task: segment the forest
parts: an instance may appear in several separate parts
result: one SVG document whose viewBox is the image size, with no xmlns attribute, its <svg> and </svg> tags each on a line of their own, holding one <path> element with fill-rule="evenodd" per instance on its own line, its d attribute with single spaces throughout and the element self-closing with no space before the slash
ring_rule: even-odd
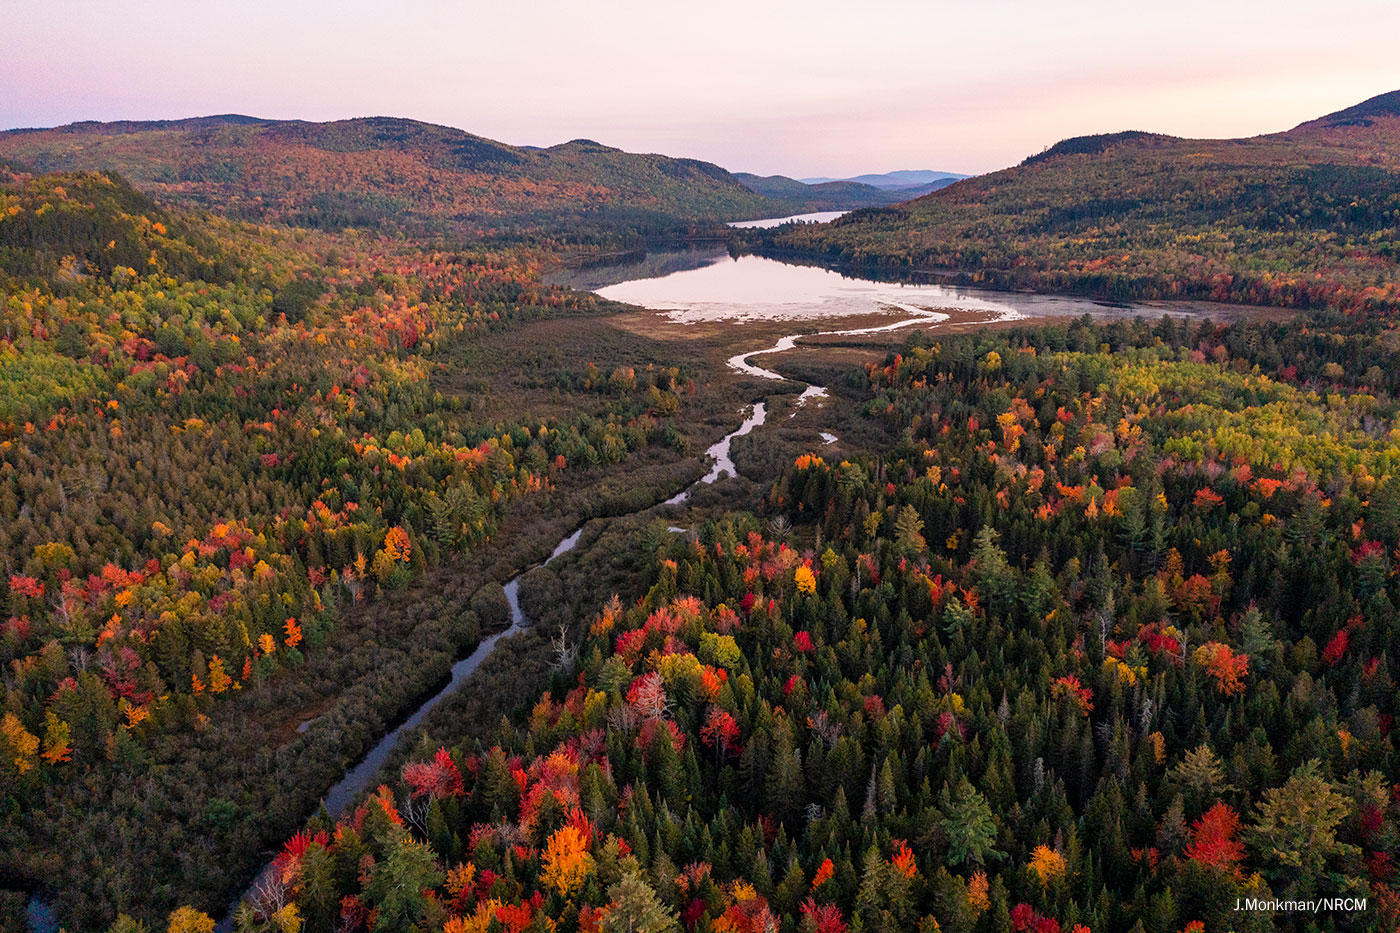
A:
<svg viewBox="0 0 1400 933">
<path fill-rule="evenodd" d="M 62 912 L 91 920 L 128 901 L 159 903 L 177 890 L 220 890 L 230 882 L 215 867 L 242 846 L 254 862 L 258 847 L 304 818 L 333 774 L 487 628 L 504 625 L 489 598 L 439 617 L 432 602 L 400 595 L 399 618 L 363 608 L 422 579 L 426 570 L 473 557 L 522 502 L 568 515 L 574 473 L 591 491 L 587 508 L 606 508 L 607 475 L 630 454 L 685 446 L 670 421 L 697 392 L 683 367 L 585 364 L 549 374 L 558 412 L 534 421 L 520 408 L 491 404 L 489 388 L 458 394 L 445 382 L 446 359 L 524 321 L 593 315 L 594 298 L 540 285 L 525 252 L 446 254 L 387 240 L 278 232 L 165 210 L 112 175 L 9 175 L 0 189 L 0 244 L 6 298 L 0 320 L 0 537 L 7 605 L 0 649 L 5 668 L 0 744 L 0 875 L 28 889 L 56 876 Z M 297 739 L 280 720 L 352 677 L 340 732 Z M 244 761 L 229 753 L 243 742 L 278 756 Z M 482 585 L 495 568 L 485 563 L 456 583 Z"/>
<path fill-rule="evenodd" d="M 1275 136 L 1216 143 L 1140 134 L 1070 140 L 1002 173 L 965 180 L 910 204 L 858 211 L 835 224 L 733 233 L 732 247 L 903 270 L 944 265 L 981 284 L 1273 305 L 1296 313 L 1027 321 L 830 339 L 774 364 L 788 378 L 766 383 L 725 370 L 733 335 L 673 339 L 639 324 L 637 311 L 547 281 L 549 270 L 652 238 L 712 234 L 725 215 L 773 205 L 707 163 L 634 156 L 584 141 L 530 151 L 407 120 L 308 124 L 226 118 L 1 134 L 0 234 L 0 929 L 114 933 L 439 933 L 1186 933 L 1400 929 L 1400 753 L 1395 736 L 1400 464 L 1395 105 L 1386 97 Z M 325 790 L 448 678 L 451 665 L 512 619 L 504 582 L 514 577 L 530 628 L 508 640 L 392 754 L 370 792 L 332 814 Z M 775 422 L 734 442 L 737 475 L 666 506 L 709 467 L 701 452 L 761 401 Z M 1302 914 L 1236 910 L 1239 900 L 1364 898 L 1366 907 Z M 815 447 L 803 381 L 827 384 L 832 443 Z M 539 566 L 570 531 L 578 551 Z"/>
<path fill-rule="evenodd" d="M 449 724 L 351 814 L 313 819 L 276 857 L 274 879 L 238 910 L 237 930 L 757 930 L 1178 931 L 1276 929 L 1268 915 L 1235 914 L 1236 898 L 1291 898 L 1320 890 L 1369 899 L 1370 915 L 1309 918 L 1304 929 L 1391 929 L 1400 919 L 1394 876 L 1397 836 L 1393 568 L 1400 532 L 1393 389 L 1337 364 L 1351 348 L 1382 363 L 1393 352 L 1383 331 L 1338 321 L 1331 332 L 1274 325 L 1181 322 L 1091 323 L 927 339 L 869 366 L 845 389 L 890 438 L 887 449 L 837 463 L 803 452 L 764 491 L 756 511 L 717 514 L 686 535 L 653 527 L 634 555 L 647 585 L 601 603 L 582 626 L 575 667 L 555 670 L 548 690 L 515 720 Z"/>
</svg>

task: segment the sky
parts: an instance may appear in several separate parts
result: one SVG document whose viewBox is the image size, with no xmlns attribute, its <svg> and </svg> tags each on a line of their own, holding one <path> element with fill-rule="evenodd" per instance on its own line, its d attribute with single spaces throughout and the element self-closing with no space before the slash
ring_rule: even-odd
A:
<svg viewBox="0 0 1400 933">
<path fill-rule="evenodd" d="M 1280 130 L 1400 87 L 1400 4 L 1392 0 L 1176 0 L 1170 4 L 1143 0 L 840 0 L 710 0 L 704 3 L 661 0 L 446 2 L 442 0 L 244 0 L 0 0 L 0 128 L 57 125 L 77 120 L 163 119 L 220 113 L 317 120 L 391 114 L 445 124 L 513 144 L 550 145 L 582 136 L 625 149 L 707 159 L 734 171 L 812 177 L 922 168 L 975 174 L 1006 167 L 1068 136 L 1136 129 L 1199 137 L 1241 136 Z"/>
</svg>

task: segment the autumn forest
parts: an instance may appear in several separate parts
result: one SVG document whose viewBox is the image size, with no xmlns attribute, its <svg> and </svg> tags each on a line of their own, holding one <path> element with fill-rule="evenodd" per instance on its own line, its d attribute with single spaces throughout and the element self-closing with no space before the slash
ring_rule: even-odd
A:
<svg viewBox="0 0 1400 933">
<path fill-rule="evenodd" d="M 1187 933 L 1400 929 L 1400 581 L 1400 91 L 1279 133 L 1239 140 L 1191 140 L 1146 133 L 1071 138 L 1010 168 L 903 201 L 862 184 L 751 183 L 709 162 L 634 154 L 586 140 L 538 149 L 408 120 L 280 121 L 231 116 L 0 132 L 0 929 L 113 933 Z M 842 323 L 685 324 L 563 284 L 559 273 L 700 243 L 855 275 L 1079 297 L 1106 309 L 1090 316 L 936 315 L 896 329 L 888 306 Z M 837 221 L 743 229 L 726 222 L 849 208 Z M 763 358 L 766 376 L 732 363 L 800 327 L 813 336 Z M 1306 912 L 1238 906 L 1320 898 L 1338 905 Z M 330 793 L 368 755 L 366 784 Z"/>
</svg>

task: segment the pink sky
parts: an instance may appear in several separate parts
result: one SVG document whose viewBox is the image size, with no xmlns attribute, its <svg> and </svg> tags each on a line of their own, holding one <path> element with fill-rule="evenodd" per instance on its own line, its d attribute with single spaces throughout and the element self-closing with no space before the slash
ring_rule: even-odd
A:
<svg viewBox="0 0 1400 933">
<path fill-rule="evenodd" d="M 155 119 L 231 112 L 319 120 L 385 114 L 443 123 L 515 144 L 547 145 L 583 136 L 627 149 L 705 158 L 737 171 L 834 176 L 910 168 L 979 172 L 1005 167 L 1067 136 L 1134 128 L 1192 136 L 1237 136 L 1279 130 L 1400 86 L 1394 39 L 1400 32 L 1400 5 L 1390 0 L 1338 0 L 1329 4 L 1227 0 L 1026 2 L 1022 0 L 731 2 L 681 4 L 664 0 L 367 3 L 81 0 L 0 1 L 7 53 L 0 57 L 0 127 L 55 125 L 81 119 Z"/>
</svg>

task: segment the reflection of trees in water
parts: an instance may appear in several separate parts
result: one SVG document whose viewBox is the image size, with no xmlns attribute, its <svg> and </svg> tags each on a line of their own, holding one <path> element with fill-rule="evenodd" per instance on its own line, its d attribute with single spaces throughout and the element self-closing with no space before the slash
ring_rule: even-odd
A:
<svg viewBox="0 0 1400 933">
<path fill-rule="evenodd" d="M 698 269 L 728 258 L 729 254 L 723 246 L 708 245 L 691 249 L 650 252 L 639 250 L 598 258 L 585 267 L 553 273 L 547 277 L 550 283 L 591 291 L 627 281 L 663 277 L 670 274 Z"/>
<path fill-rule="evenodd" d="M 957 284 L 920 270 L 903 271 L 836 264 L 793 255 L 734 251 L 714 243 L 685 249 L 646 251 L 639 249 L 595 258 L 585 267 L 558 271 L 547 276 L 547 281 L 593 292 L 626 283 L 663 279 L 673 275 L 719 265 L 730 259 L 764 264 L 771 278 L 805 268 L 820 269 L 838 276 L 835 287 L 827 286 L 811 302 L 856 301 L 866 306 L 844 309 L 851 314 L 889 305 L 911 309 L 900 301 L 909 301 L 922 308 L 998 313 L 1014 312 L 1025 318 L 1090 316 L 1094 318 L 1183 316 L 1230 320 L 1251 317 L 1261 309 L 1199 301 L 1146 301 L 1120 302 L 1099 298 L 1044 292 L 1006 291 Z M 790 289 L 780 287 L 785 280 L 773 278 L 773 287 L 761 288 L 751 273 L 732 288 L 720 318 L 736 320 L 835 316 L 840 309 L 825 304 L 817 314 L 792 314 L 792 305 L 801 303 L 801 283 Z M 649 297 L 631 296 L 617 299 L 656 309 L 668 309 L 672 320 L 681 323 L 717 319 L 713 301 L 690 302 L 678 294 L 657 293 L 654 288 Z M 762 306 L 763 294 L 781 294 L 782 310 Z M 716 268 L 706 275 L 726 276 L 727 269 Z M 876 286 L 898 286 L 898 291 L 871 290 Z M 855 292 L 844 286 L 857 285 Z"/>
</svg>

